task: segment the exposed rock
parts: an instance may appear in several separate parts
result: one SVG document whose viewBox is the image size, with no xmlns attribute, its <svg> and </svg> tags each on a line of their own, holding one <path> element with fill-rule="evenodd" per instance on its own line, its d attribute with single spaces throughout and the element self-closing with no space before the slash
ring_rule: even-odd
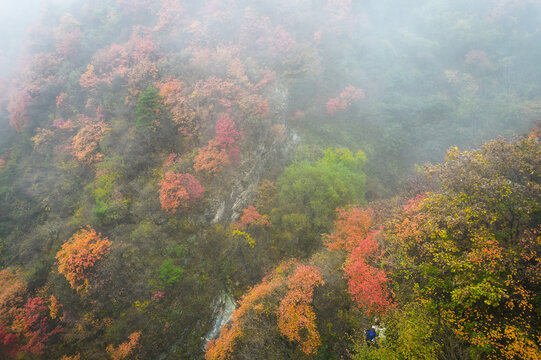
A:
<svg viewBox="0 0 541 360">
<path fill-rule="evenodd" d="M 271 95 L 273 106 L 272 105 L 273 113 L 271 114 L 272 124 L 278 124 L 284 126 L 284 139 L 273 139 L 272 142 L 262 141 L 253 153 L 239 164 L 238 168 L 231 171 L 231 176 L 234 177 L 232 188 L 229 194 L 220 205 L 216 208 L 212 223 L 217 223 L 223 221 L 234 222 L 241 216 L 242 210 L 252 204 L 259 184 L 262 177 L 273 168 L 286 166 L 292 153 L 300 141 L 299 135 L 290 129 L 286 128 L 286 121 L 288 101 L 288 89 L 283 85 L 278 84 Z M 270 135 L 268 130 L 266 136 L 262 136 L 265 138 Z"/>
<path fill-rule="evenodd" d="M 204 347 L 211 340 L 216 339 L 219 335 L 220 331 L 223 326 L 229 322 L 236 307 L 236 303 L 231 295 L 227 293 L 223 293 L 217 300 L 214 305 L 214 322 L 211 331 L 207 335 L 204 340 Z"/>
</svg>

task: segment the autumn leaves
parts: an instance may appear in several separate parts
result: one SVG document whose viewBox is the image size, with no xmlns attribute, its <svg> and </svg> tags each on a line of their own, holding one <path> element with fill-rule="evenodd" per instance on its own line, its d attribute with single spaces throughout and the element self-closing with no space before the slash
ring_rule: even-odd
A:
<svg viewBox="0 0 541 360">
<path fill-rule="evenodd" d="M 365 313 L 372 314 L 384 314 L 391 305 L 391 298 L 386 274 L 379 266 L 381 259 L 381 251 L 376 237 L 379 233 L 370 231 L 374 216 L 373 211 L 355 207 L 338 209 L 338 218 L 334 223 L 335 231 L 327 237 L 326 247 L 329 249 L 315 255 L 307 262 L 294 259 L 283 262 L 271 273 L 244 295 L 233 315 L 232 323 L 223 328 L 219 338 L 207 344 L 206 360 L 233 359 L 242 347 L 249 347 L 244 343 L 252 341 L 246 337 L 256 337 L 281 336 L 296 344 L 297 350 L 304 355 L 316 355 L 322 343 L 317 324 L 320 311 L 315 309 L 313 305 L 315 289 L 326 286 L 325 276 L 329 276 L 321 267 L 323 263 L 318 259 L 332 256 L 330 252 L 341 251 L 347 259 L 343 265 L 343 274 L 348 280 L 350 296 Z M 250 208 L 245 211 L 238 226 L 250 220 L 263 222 L 267 220 Z M 321 293 L 333 292 L 332 287 L 327 290 L 323 289 Z M 272 328 L 277 328 L 279 334 L 273 334 Z"/>
<path fill-rule="evenodd" d="M 88 287 L 89 277 L 96 263 L 110 251 L 111 242 L 106 238 L 101 238 L 103 237 L 88 225 L 72 236 L 67 242 L 62 245 L 62 249 L 57 253 L 56 258 L 58 261 L 58 270 L 60 274 L 64 275 L 72 287 L 76 290 L 84 293 Z"/>
</svg>

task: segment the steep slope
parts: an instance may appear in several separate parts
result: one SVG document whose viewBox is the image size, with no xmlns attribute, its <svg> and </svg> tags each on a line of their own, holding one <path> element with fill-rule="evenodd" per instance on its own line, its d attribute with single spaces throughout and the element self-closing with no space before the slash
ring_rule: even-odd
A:
<svg viewBox="0 0 541 360">
<path fill-rule="evenodd" d="M 253 324 L 256 338 L 231 333 L 239 358 L 343 357 L 368 321 L 367 313 L 357 303 L 370 304 L 371 314 L 389 306 L 394 291 L 409 291 L 401 272 L 384 274 L 386 258 L 386 241 L 370 239 L 370 256 L 347 249 L 328 251 L 321 245 L 352 209 L 367 222 L 361 206 L 368 201 L 395 196 L 414 174 L 414 164 L 442 160 L 449 145 L 471 147 L 495 136 L 526 132 L 539 113 L 541 74 L 537 61 L 540 5 L 535 2 L 444 3 L 430 0 L 414 4 L 389 1 L 380 5 L 347 1 L 258 1 L 95 0 L 78 2 L 65 9 L 49 7 L 38 26 L 28 36 L 24 58 L 10 84 L 1 87 L 0 135 L 0 356 L 47 359 L 201 358 L 225 299 L 243 299 L 233 316 L 232 331 Z M 530 346 L 538 329 L 524 330 L 526 325 L 503 319 L 501 324 L 511 323 L 525 345 Z M 511 348 L 488 341 L 492 353 L 503 354 Z M 455 340 L 469 342 L 449 322 Z M 361 293 L 374 290 L 375 300 L 366 302 Z M 234 354 L 233 347 L 205 356 Z M 375 281 L 364 283 L 361 274 L 374 274 Z M 349 283 L 338 270 L 344 264 Z M 466 345 L 482 347 L 484 339 Z M 467 298 L 466 290 L 451 296 Z M 372 223 L 354 231 L 368 231 Z M 223 343 L 221 336 L 209 349 Z"/>
</svg>

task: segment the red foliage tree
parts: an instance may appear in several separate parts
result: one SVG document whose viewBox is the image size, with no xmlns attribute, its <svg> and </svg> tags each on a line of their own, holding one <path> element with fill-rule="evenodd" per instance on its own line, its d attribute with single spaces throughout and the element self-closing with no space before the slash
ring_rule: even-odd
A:
<svg viewBox="0 0 541 360">
<path fill-rule="evenodd" d="M 296 41 L 294 37 L 281 25 L 277 25 L 274 29 L 257 40 L 256 43 L 269 48 L 274 55 L 282 55 L 288 52 L 296 45 Z"/>
<path fill-rule="evenodd" d="M 22 350 L 26 352 L 38 355 L 42 354 L 52 336 L 59 333 L 63 330 L 61 326 L 56 324 L 49 316 L 49 312 L 45 302 L 42 298 L 38 297 L 34 298 L 29 298 L 24 306 L 23 311 L 16 320 L 23 325 L 23 334 L 27 341 L 26 345 L 22 346 Z"/>
<path fill-rule="evenodd" d="M 382 313 L 386 311 L 391 304 L 388 290 L 386 286 L 388 281 L 384 270 L 375 267 L 369 264 L 371 261 L 376 260 L 379 256 L 378 252 L 379 246 L 375 238 L 378 232 L 371 232 L 368 236 L 359 242 L 347 259 L 344 270 L 348 278 L 349 292 L 360 307 L 369 314 Z"/>
<path fill-rule="evenodd" d="M 198 172 L 204 172 L 210 175 L 215 175 L 231 164 L 237 164 L 239 160 L 239 150 L 238 145 L 241 135 L 232 119 L 227 115 L 222 115 L 217 122 L 216 127 L 216 137 L 210 141 L 208 146 L 200 149 L 194 160 L 194 169 Z"/>
<path fill-rule="evenodd" d="M 239 221 L 234 224 L 237 229 L 243 229 L 249 225 L 252 224 L 263 226 L 269 226 L 270 223 L 267 217 L 262 215 L 258 213 L 254 206 L 249 206 L 248 208 L 244 209 Z"/>
<path fill-rule="evenodd" d="M 114 42 L 109 48 L 98 51 L 92 58 L 92 65 L 95 69 L 100 79 L 108 83 L 112 81 L 116 77 L 123 77 L 127 71 L 129 66 L 129 58 L 128 53 L 125 47 Z"/>
<path fill-rule="evenodd" d="M 20 350 L 20 347 L 18 343 L 19 338 L 16 334 L 8 332 L 4 325 L 0 323 L 0 357 L 5 358 L 12 357 L 10 358 L 15 358 L 17 354 Z"/>
<path fill-rule="evenodd" d="M 157 47 L 156 43 L 152 38 L 151 30 L 142 26 L 134 26 L 130 39 L 125 43 L 121 45 L 114 43 L 106 49 L 98 51 L 93 57 L 87 72 L 81 77 L 80 82 L 81 86 L 91 88 L 101 82 L 109 84 L 117 77 L 123 78 L 127 78 L 128 82 L 127 86 L 133 91 L 134 87 L 144 81 L 155 77 L 157 73 L 157 69 L 152 56 Z"/>
<path fill-rule="evenodd" d="M 152 32 L 149 28 L 142 26 L 135 26 L 132 31 L 131 37 L 125 45 L 132 63 L 135 64 L 141 61 L 146 60 L 150 60 L 152 53 L 156 50 L 157 46 L 156 42 L 152 38 Z"/>
<path fill-rule="evenodd" d="M 240 139 L 241 135 L 232 119 L 227 115 L 222 115 L 219 119 L 216 124 L 216 135 L 215 139 L 217 143 L 222 149 L 226 150 L 229 156 L 232 163 L 234 164 L 238 163 L 239 159 L 239 152 L 238 143 Z"/>
<path fill-rule="evenodd" d="M 253 46 L 253 44 L 257 44 L 260 48 L 270 52 L 272 55 L 277 56 L 287 54 L 296 44 L 295 38 L 287 31 L 283 25 L 273 25 L 269 17 L 265 16 L 259 16 L 253 12 L 248 12 L 245 17 L 241 31 L 241 41 L 248 46 Z"/>
<path fill-rule="evenodd" d="M 73 130 L 75 126 L 72 121 L 73 120 L 67 119 L 69 120 L 65 120 L 61 118 L 57 118 L 59 119 L 55 119 L 52 124 L 52 127 L 59 130 L 71 131 Z"/>
<path fill-rule="evenodd" d="M 32 99 L 29 93 L 25 91 L 19 91 L 12 95 L 9 103 L 7 109 L 9 114 L 8 117 L 10 121 L 10 125 L 16 129 L 19 133 L 25 125 L 27 125 L 30 118 L 27 111 L 28 106 L 32 100 Z"/>
<path fill-rule="evenodd" d="M 197 179 L 190 174 L 178 174 L 168 170 L 160 182 L 160 202 L 163 210 L 172 214 L 173 214 L 180 208 L 186 209 L 193 204 L 204 195 L 204 188 Z"/>
<path fill-rule="evenodd" d="M 276 77 L 276 76 L 271 70 L 267 69 L 265 69 L 262 73 L 262 77 L 260 81 L 258 83 L 253 86 L 252 91 L 257 92 L 265 88 L 270 84 L 271 84 L 275 81 Z"/>
<path fill-rule="evenodd" d="M 338 218 L 335 222 L 335 231 L 328 236 L 327 247 L 331 250 L 344 249 L 348 254 L 344 268 L 348 281 L 349 292 L 360 307 L 370 314 L 385 311 L 391 305 L 390 296 L 386 286 L 388 281 L 384 271 L 374 266 L 381 258 L 377 236 L 381 232 L 377 231 L 368 232 L 373 220 L 373 212 L 369 209 L 365 210 L 357 207 L 347 209 L 338 209 Z"/>
<path fill-rule="evenodd" d="M 88 286 L 88 279 L 90 274 L 98 261 L 108 254 L 110 250 L 111 242 L 106 238 L 102 238 L 101 233 L 96 233 L 96 231 L 89 226 L 76 233 L 65 243 L 62 245 L 62 249 L 57 253 L 56 258 L 58 261 L 58 272 L 65 276 L 72 287 L 78 291 L 86 292 Z"/>
<path fill-rule="evenodd" d="M 337 98 L 333 98 L 327 101 L 326 106 L 327 112 L 329 115 L 333 115 L 338 112 L 346 110 L 355 100 L 364 99 L 365 95 L 363 91 L 352 86 L 348 86 L 343 90 Z"/>
<path fill-rule="evenodd" d="M 68 98 L 68 94 L 64 92 L 61 92 L 56 98 L 56 105 L 57 109 L 62 110 L 66 110 L 68 106 L 67 101 Z"/>
<path fill-rule="evenodd" d="M 231 102 L 239 99 L 243 91 L 241 87 L 233 81 L 223 80 L 214 76 L 212 76 L 204 81 L 199 81 L 195 84 L 193 96 L 201 100 L 204 100 L 216 102 L 226 108 L 230 107 Z"/>
</svg>

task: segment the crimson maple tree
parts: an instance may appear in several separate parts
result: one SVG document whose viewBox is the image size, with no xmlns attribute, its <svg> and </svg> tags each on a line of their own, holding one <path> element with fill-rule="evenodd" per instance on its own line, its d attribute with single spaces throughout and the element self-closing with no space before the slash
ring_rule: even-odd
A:
<svg viewBox="0 0 541 360">
<path fill-rule="evenodd" d="M 348 253 L 344 268 L 344 271 L 348 280 L 348 291 L 359 306 L 368 314 L 383 313 L 390 307 L 391 303 L 388 287 L 388 279 L 384 270 L 377 266 L 381 259 L 381 254 L 377 238 L 382 231 L 369 231 L 373 220 L 373 212 L 369 209 L 364 209 L 356 207 L 337 209 L 338 217 L 334 224 L 336 230 L 327 237 L 330 241 L 326 243 L 329 250 L 336 250 L 343 249 Z"/>
<path fill-rule="evenodd" d="M 48 308 L 45 301 L 40 297 L 36 297 L 34 298 L 29 298 L 23 308 L 22 312 L 17 319 L 17 322 L 21 323 L 23 327 L 23 335 L 26 339 L 26 344 L 22 347 L 22 351 L 38 355 L 43 353 L 49 341 L 55 334 L 58 334 L 64 330 L 61 325 L 55 323 L 50 317 Z"/>
</svg>

